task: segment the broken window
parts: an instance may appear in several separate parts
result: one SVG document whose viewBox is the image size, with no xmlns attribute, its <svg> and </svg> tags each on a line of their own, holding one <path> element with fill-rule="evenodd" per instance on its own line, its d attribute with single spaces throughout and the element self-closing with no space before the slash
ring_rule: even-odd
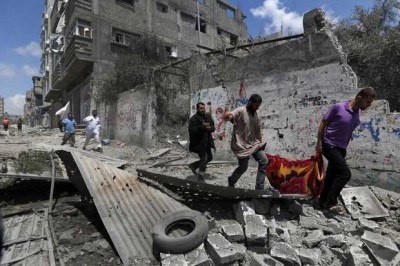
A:
<svg viewBox="0 0 400 266">
<path fill-rule="evenodd" d="M 220 37 L 225 43 L 229 43 L 231 45 L 236 45 L 238 42 L 238 36 L 230 33 L 220 28 L 217 28 L 217 33 Z"/>
<path fill-rule="evenodd" d="M 168 13 L 168 6 L 164 4 L 157 2 L 156 5 L 157 12 L 158 11 L 162 13 Z"/>
<path fill-rule="evenodd" d="M 200 32 L 206 33 L 206 21 L 204 19 L 200 18 Z M 199 29 L 198 24 L 198 20 L 196 19 L 195 31 L 196 30 L 198 31 L 199 30 L 198 27 Z"/>
<path fill-rule="evenodd" d="M 182 25 L 189 27 L 193 27 L 194 28 L 196 24 L 196 20 L 195 17 L 192 16 L 188 14 L 181 12 L 181 15 Z"/>
<path fill-rule="evenodd" d="M 237 45 L 238 40 L 238 36 L 234 35 L 231 34 L 230 37 L 230 44 L 233 45 Z"/>
<path fill-rule="evenodd" d="M 74 29 L 73 34 L 76 35 L 88 38 L 92 38 L 92 31 L 91 24 L 90 22 L 79 19 L 78 19 L 76 23 L 76 25 Z"/>
</svg>

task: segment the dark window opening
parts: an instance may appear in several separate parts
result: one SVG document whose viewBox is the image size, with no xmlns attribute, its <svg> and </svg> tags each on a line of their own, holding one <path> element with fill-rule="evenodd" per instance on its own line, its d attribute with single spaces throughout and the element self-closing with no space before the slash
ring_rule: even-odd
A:
<svg viewBox="0 0 400 266">
<path fill-rule="evenodd" d="M 237 45 L 238 41 L 238 37 L 234 35 L 230 35 L 230 44 L 233 45 Z"/>
<path fill-rule="evenodd" d="M 134 0 L 116 0 L 119 2 L 132 6 L 134 5 Z"/>
<path fill-rule="evenodd" d="M 206 33 L 206 21 L 204 19 L 200 18 L 200 32 Z M 199 30 L 198 27 L 199 29 L 198 24 L 198 19 L 196 19 L 196 21 L 195 30 Z"/>
<path fill-rule="evenodd" d="M 162 13 L 167 13 L 168 11 L 168 6 L 158 2 L 157 1 L 156 6 L 157 11 L 158 11 Z"/>
</svg>

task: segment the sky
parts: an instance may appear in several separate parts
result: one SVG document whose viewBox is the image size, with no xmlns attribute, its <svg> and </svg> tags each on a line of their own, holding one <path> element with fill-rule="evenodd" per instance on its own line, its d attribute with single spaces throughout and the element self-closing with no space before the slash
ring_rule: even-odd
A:
<svg viewBox="0 0 400 266">
<path fill-rule="evenodd" d="M 42 18 L 42 13 L 44 9 L 44 0 L 0 0 L 0 54 L 0 97 L 5 98 L 5 111 L 11 114 L 22 114 L 25 101 L 25 92 L 33 87 L 32 76 L 40 76 L 39 72 L 41 55 L 40 42 L 40 37 Z M 227 0 L 242 9 L 247 18 L 245 20 L 250 36 L 254 37 L 266 35 L 280 30 L 282 25 L 284 35 L 302 33 L 302 15 L 313 8 L 322 7 L 330 20 L 335 21 L 350 17 L 355 6 L 360 5 L 368 8 L 373 5 L 373 0 Z"/>
</svg>

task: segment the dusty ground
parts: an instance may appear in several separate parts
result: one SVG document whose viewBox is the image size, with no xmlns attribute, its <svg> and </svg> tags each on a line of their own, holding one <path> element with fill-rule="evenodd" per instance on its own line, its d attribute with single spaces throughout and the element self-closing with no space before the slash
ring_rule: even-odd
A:
<svg viewBox="0 0 400 266">
<path fill-rule="evenodd" d="M 56 183 L 53 222 L 58 244 L 58 251 L 66 265 L 120 265 L 121 262 L 98 215 L 93 203 L 81 200 L 81 196 L 71 183 Z M 125 160 L 129 162 L 125 170 L 135 174 L 137 168 L 145 168 L 158 172 L 172 175 L 185 179 L 196 179 L 188 168 L 183 164 L 197 160 L 196 156 L 188 154 L 185 148 L 178 144 L 165 142 L 151 150 L 125 144 L 119 141 L 112 141 L 110 145 L 103 146 L 104 154 L 111 157 Z M 0 179 L 0 206 L 4 215 L 28 209 L 47 208 L 50 189 L 50 182 L 29 180 L 21 181 L 6 179 Z M 15 166 L 20 154 L 43 144 L 52 145 L 57 145 L 61 143 L 62 133 L 55 129 L 51 130 L 41 130 L 26 128 L 22 132 L 18 132 L 12 126 L 9 133 L 0 132 L 0 161 L 5 159 L 11 171 L 15 171 Z M 219 223 L 234 218 L 232 207 L 232 201 L 190 201 L 183 203 L 192 208 L 203 212 L 208 211 Z M 270 212 L 264 217 L 274 220 L 277 226 L 286 228 L 290 222 L 296 224 L 298 216 L 288 211 L 290 202 L 277 201 L 272 204 Z M 222 164 L 210 165 L 206 182 L 221 185 L 227 185 L 227 177 L 235 168 L 237 164 Z M 400 200 L 395 207 L 389 211 L 390 217 L 376 221 L 381 228 L 385 227 L 400 232 Z M 237 187 L 253 188 L 255 184 L 256 166 L 251 164 L 248 171 L 239 181 Z M 312 201 L 304 201 L 303 205 L 313 210 L 312 216 L 316 217 L 322 221 L 331 221 L 333 217 L 328 217 L 320 211 L 314 210 Z M 354 225 L 349 215 L 345 213 L 342 217 L 334 218 L 344 231 Z M 340 260 L 332 254 L 327 252 L 321 247 L 323 254 L 323 261 L 325 265 L 340 265 Z M 294 230 L 291 241 L 297 245 L 305 235 L 305 230 Z M 184 156 L 181 160 L 172 161 L 171 164 L 178 164 L 178 166 L 168 166 L 152 167 L 157 163 L 173 160 L 179 156 Z M 147 159 L 163 148 L 172 148 L 169 152 L 155 159 Z M 84 135 L 77 135 L 77 141 L 75 149 L 82 150 Z M 49 176 L 50 166 L 44 173 Z M 343 231 L 345 235 L 352 236 L 349 232 Z"/>
</svg>

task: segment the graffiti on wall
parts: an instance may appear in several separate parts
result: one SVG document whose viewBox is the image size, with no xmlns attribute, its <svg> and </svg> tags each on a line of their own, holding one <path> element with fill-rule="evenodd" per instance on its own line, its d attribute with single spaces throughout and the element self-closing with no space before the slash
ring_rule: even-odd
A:
<svg viewBox="0 0 400 266">
<path fill-rule="evenodd" d="M 117 118 L 118 124 L 121 129 L 129 130 L 130 131 L 137 130 L 137 123 L 138 121 L 135 109 L 135 105 L 132 103 L 128 104 L 123 104 L 121 108 L 119 108 L 119 110 L 117 114 Z"/>
<path fill-rule="evenodd" d="M 247 105 L 248 101 L 246 85 L 245 86 L 245 81 L 241 81 L 240 84 L 238 93 L 237 97 L 235 101 L 235 106 L 236 108 Z"/>
</svg>

